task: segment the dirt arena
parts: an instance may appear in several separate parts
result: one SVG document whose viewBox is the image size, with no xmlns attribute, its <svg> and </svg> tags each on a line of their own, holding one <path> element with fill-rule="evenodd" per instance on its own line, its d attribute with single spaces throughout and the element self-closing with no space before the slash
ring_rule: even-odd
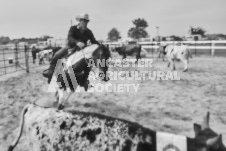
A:
<svg viewBox="0 0 226 151">
<path fill-rule="evenodd" d="M 178 73 L 179 81 L 168 80 L 149 80 L 151 79 L 129 81 L 131 83 L 140 85 L 137 93 L 133 92 L 112 92 L 92 93 L 82 92 L 73 94 L 66 105 L 65 110 L 72 109 L 91 112 L 95 112 L 140 123 L 142 125 L 156 131 L 168 132 L 183 135 L 194 138 L 193 123 L 201 123 L 203 118 L 207 111 L 210 111 L 210 126 L 218 133 L 222 133 L 224 144 L 226 144 L 226 59 L 222 57 L 196 57 L 191 59 L 188 73 L 182 73 L 183 67 L 181 62 L 176 63 Z M 0 151 L 4 151 L 16 134 L 20 118 L 19 116 L 24 105 L 31 102 L 35 102 L 38 104 L 51 105 L 55 99 L 53 93 L 46 92 L 48 86 L 45 78 L 41 74 L 42 68 L 29 74 L 23 74 L 0 82 Z M 114 67 L 109 70 L 114 71 L 127 70 L 134 71 L 158 71 L 167 71 L 172 69 L 166 68 L 167 63 L 160 61 L 154 61 L 152 68 L 118 68 Z M 23 136 L 15 150 L 16 151 L 29 151 L 28 145 L 23 134 Z M 128 81 L 111 80 L 109 82 L 116 84 Z"/>
</svg>

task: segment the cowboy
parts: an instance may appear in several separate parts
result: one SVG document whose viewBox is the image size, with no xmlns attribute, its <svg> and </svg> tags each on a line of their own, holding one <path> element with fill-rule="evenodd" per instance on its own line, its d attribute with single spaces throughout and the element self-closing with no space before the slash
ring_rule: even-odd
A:
<svg viewBox="0 0 226 151">
<path fill-rule="evenodd" d="M 60 59 L 65 55 L 67 54 L 69 49 L 73 49 L 73 51 L 78 51 L 82 49 L 87 46 L 87 42 L 90 41 L 92 45 L 93 44 L 98 44 L 99 46 L 99 43 L 95 38 L 92 32 L 89 28 L 87 28 L 88 23 L 90 20 L 89 15 L 87 14 L 82 14 L 78 16 L 77 15 L 76 20 L 79 21 L 79 24 L 71 27 L 68 33 L 68 42 L 66 46 L 55 53 L 50 63 L 50 65 L 49 69 L 44 71 L 43 74 L 44 77 L 49 78 L 53 75 L 55 67 L 57 63 L 58 59 Z M 86 64 L 85 59 L 81 60 L 76 66 L 78 68 L 82 67 L 82 65 Z M 75 68 L 72 69 L 76 70 Z"/>
</svg>

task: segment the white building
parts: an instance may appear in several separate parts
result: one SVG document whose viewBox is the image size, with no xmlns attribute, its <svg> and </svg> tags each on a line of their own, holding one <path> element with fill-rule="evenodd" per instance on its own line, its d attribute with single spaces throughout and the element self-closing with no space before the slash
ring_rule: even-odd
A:
<svg viewBox="0 0 226 151">
<path fill-rule="evenodd" d="M 28 45 L 28 42 L 20 42 L 19 41 L 18 46 L 23 46 Z"/>
<path fill-rule="evenodd" d="M 188 35 L 186 36 L 186 40 L 190 41 L 194 41 L 203 40 L 202 35 L 198 34 L 194 34 L 192 35 Z"/>
<path fill-rule="evenodd" d="M 47 40 L 47 44 L 53 46 L 61 46 L 61 47 L 65 45 L 66 45 L 67 40 L 66 39 L 58 38 L 60 39 L 54 38 L 50 38 L 48 39 Z"/>
</svg>

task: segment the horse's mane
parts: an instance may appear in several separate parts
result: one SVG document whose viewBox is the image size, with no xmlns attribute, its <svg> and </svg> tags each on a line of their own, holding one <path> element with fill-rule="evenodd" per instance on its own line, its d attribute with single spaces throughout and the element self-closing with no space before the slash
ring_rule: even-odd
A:
<svg viewBox="0 0 226 151">
<path fill-rule="evenodd" d="M 104 54 L 105 58 L 109 58 L 108 59 L 111 57 L 111 53 L 108 47 L 102 44 L 100 44 L 100 48 L 101 46 L 103 50 L 103 56 Z"/>
</svg>

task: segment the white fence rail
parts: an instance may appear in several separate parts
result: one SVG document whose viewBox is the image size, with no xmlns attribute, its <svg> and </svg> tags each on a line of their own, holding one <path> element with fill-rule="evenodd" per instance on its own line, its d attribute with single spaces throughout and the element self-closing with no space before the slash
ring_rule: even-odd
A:
<svg viewBox="0 0 226 151">
<path fill-rule="evenodd" d="M 186 45 L 191 49 L 192 49 L 194 54 L 198 53 L 203 54 L 207 53 L 213 56 L 214 56 L 216 52 L 218 56 L 219 54 L 221 57 L 220 53 L 222 53 L 225 57 L 226 55 L 226 40 L 221 41 L 217 41 L 214 40 L 210 41 L 182 41 L 180 42 Z M 151 49 L 153 52 L 153 48 L 156 53 L 158 50 L 159 46 L 159 42 L 137 42 L 142 45 L 142 48 L 147 49 Z M 119 47 L 127 43 L 121 42 L 107 42 L 103 44 L 105 44 L 109 45 L 109 47 L 111 50 L 117 47 Z M 171 44 L 175 44 L 175 45 L 179 42 L 177 41 L 164 41 L 160 42 L 161 45 Z"/>
</svg>

